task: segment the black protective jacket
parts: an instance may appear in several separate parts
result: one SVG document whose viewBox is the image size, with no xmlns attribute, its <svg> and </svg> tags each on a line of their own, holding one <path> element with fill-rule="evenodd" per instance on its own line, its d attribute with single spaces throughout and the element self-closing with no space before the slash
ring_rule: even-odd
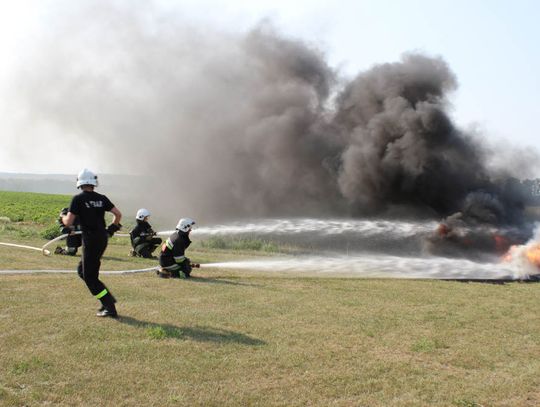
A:
<svg viewBox="0 0 540 407">
<path fill-rule="evenodd" d="M 143 220 L 137 220 L 137 224 L 135 228 L 130 232 L 130 237 L 132 245 L 134 248 L 139 245 L 143 243 L 153 237 L 155 233 L 149 223 Z"/>
<path fill-rule="evenodd" d="M 174 264 L 180 264 L 184 262 L 186 258 L 185 255 L 185 251 L 191 243 L 188 233 L 177 230 L 163 243 L 162 248 L 159 259 L 160 265 L 164 267 L 173 265 Z"/>
</svg>

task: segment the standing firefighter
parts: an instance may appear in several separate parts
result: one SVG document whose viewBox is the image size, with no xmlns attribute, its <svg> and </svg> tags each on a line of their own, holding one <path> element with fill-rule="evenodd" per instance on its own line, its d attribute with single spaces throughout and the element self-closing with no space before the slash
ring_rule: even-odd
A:
<svg viewBox="0 0 540 407">
<path fill-rule="evenodd" d="M 82 243 L 81 234 L 73 234 L 66 237 L 66 246 L 67 247 L 63 248 L 59 246 L 56 248 L 54 253 L 57 254 L 76 256 L 79 247 L 81 247 Z M 62 231 L 64 227 L 64 218 L 68 215 L 69 208 L 66 207 L 61 210 L 58 220 L 58 224 L 60 225 L 60 230 Z M 80 222 L 78 217 L 75 217 L 73 224 L 73 231 L 80 231 Z"/>
<path fill-rule="evenodd" d="M 115 305 L 116 300 L 106 287 L 99 279 L 99 270 L 101 263 L 101 258 L 108 244 L 108 238 L 121 228 L 120 222 L 122 214 L 107 197 L 93 191 L 98 184 L 96 175 L 87 169 L 83 169 L 79 174 L 77 180 L 77 187 L 83 191 L 73 197 L 68 213 L 64 219 L 64 233 L 70 233 L 73 229 L 73 223 L 76 216 L 80 219 L 80 223 L 82 234 L 83 254 L 77 269 L 78 275 L 83 279 L 91 293 L 102 302 L 102 306 L 96 315 L 100 317 L 118 317 Z M 104 217 L 106 211 L 113 212 L 113 222 L 106 229 Z"/>
<path fill-rule="evenodd" d="M 137 225 L 130 233 L 131 244 L 133 248 L 131 254 L 134 256 L 139 256 L 145 258 L 155 258 L 152 254 L 157 247 L 162 243 L 162 239 L 155 237 L 156 233 L 148 222 L 148 217 L 152 214 L 146 209 L 142 208 L 137 211 L 136 218 Z"/>
<path fill-rule="evenodd" d="M 161 270 L 156 273 L 163 278 L 189 278 L 192 269 L 190 259 L 185 256 L 185 251 L 191 243 L 189 236 L 195 221 L 189 218 L 182 218 L 178 223 L 175 231 L 166 241 L 162 246 L 162 248 L 159 259 Z"/>
</svg>

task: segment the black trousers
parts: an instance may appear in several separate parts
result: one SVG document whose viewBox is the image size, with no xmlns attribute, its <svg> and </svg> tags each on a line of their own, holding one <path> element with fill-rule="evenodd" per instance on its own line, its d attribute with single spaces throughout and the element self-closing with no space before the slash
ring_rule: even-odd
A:
<svg viewBox="0 0 540 407">
<path fill-rule="evenodd" d="M 91 293 L 100 300 L 111 295 L 104 284 L 99 279 L 99 271 L 101 263 L 101 258 L 108 244 L 108 236 L 105 230 L 102 232 L 83 232 L 82 236 L 83 252 L 81 260 L 78 265 L 77 270 L 79 277 L 83 279 Z"/>
<path fill-rule="evenodd" d="M 162 243 L 162 239 L 160 238 L 153 238 L 151 239 L 143 242 L 137 245 L 136 245 L 134 249 L 136 253 L 143 257 L 147 258 L 152 256 L 153 251 Z"/>
<path fill-rule="evenodd" d="M 66 238 L 66 246 L 69 247 L 76 248 L 81 247 L 82 243 L 81 238 L 82 240 L 81 235 L 71 235 Z"/>
</svg>

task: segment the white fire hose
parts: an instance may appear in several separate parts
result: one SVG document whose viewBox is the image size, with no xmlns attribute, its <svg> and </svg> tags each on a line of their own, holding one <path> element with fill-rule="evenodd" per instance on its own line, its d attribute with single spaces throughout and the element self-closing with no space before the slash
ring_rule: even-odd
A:
<svg viewBox="0 0 540 407">
<path fill-rule="evenodd" d="M 46 248 L 54 243 L 64 239 L 71 235 L 79 235 L 83 233 L 80 231 L 76 231 L 69 234 L 63 234 L 49 241 L 40 248 L 31 246 L 0 242 L 0 245 L 40 251 L 46 256 L 51 256 L 51 251 Z M 40 273 L 70 273 L 75 271 L 65 270 L 5 270 L 0 272 L 0 274 L 23 274 L 39 272 Z M 145 272 L 159 270 L 161 266 L 155 266 L 150 268 L 126 270 L 104 271 L 101 273 L 108 274 L 121 274 Z M 156 235 L 169 235 L 171 231 L 164 231 L 162 232 L 157 232 Z M 118 233 L 114 236 L 121 237 L 129 237 L 129 234 L 120 234 Z"/>
<path fill-rule="evenodd" d="M 28 249 L 39 251 L 41 251 L 44 255 L 49 256 L 50 256 L 51 252 L 43 247 L 42 248 L 29 246 L 25 245 L 19 245 L 17 244 L 0 242 L 0 245 L 11 247 L 14 247 Z"/>
<path fill-rule="evenodd" d="M 63 234 L 51 240 L 44 245 L 43 245 L 41 249 L 43 255 L 50 256 L 51 252 L 45 248 L 54 243 L 63 239 L 67 238 L 70 234 L 69 234 Z M 71 234 L 72 235 L 78 235 L 83 233 L 80 231 L 76 231 Z"/>
<path fill-rule="evenodd" d="M 70 234 L 63 234 L 49 241 L 44 245 L 41 248 L 37 247 L 30 246 L 4 242 L 0 242 L 0 245 L 9 247 L 13 247 L 27 249 L 32 250 L 41 251 L 43 255 L 48 256 L 52 254 L 50 250 L 47 249 L 50 245 L 63 239 L 67 238 Z M 163 232 L 157 232 L 156 235 L 166 235 L 171 233 L 168 230 Z M 129 237 L 129 234 L 122 234 L 118 233 L 114 236 L 121 237 Z M 75 231 L 70 235 L 79 235 L 83 233 L 80 231 Z"/>
<path fill-rule="evenodd" d="M 51 251 L 46 248 L 52 244 L 68 237 L 70 234 L 63 234 L 49 241 L 40 248 L 31 246 L 11 243 L 0 242 L 0 245 L 9 247 L 13 247 L 39 251 L 41 251 L 44 256 L 51 256 Z M 4 270 L 1 274 L 9 273 L 10 274 L 23 274 L 39 272 L 40 273 L 71 273 L 75 271 L 67 270 Z M 125 270 L 107 271 L 103 271 L 104 274 L 118 274 L 135 273 L 152 271 L 157 270 L 161 267 L 158 266 L 148 268 Z M 129 234 L 117 234 L 114 236 L 123 237 L 129 237 Z M 79 235 L 83 233 L 80 231 L 75 231 L 70 235 Z"/>
<path fill-rule="evenodd" d="M 51 255 L 51 253 L 47 248 L 47 247 L 56 242 L 66 238 L 70 235 L 79 235 L 83 233 L 80 231 L 76 231 L 70 234 L 64 234 L 57 237 L 53 239 L 48 242 L 40 249 L 44 255 L 49 256 Z M 116 233 L 114 236 L 119 237 L 128 237 L 131 235 L 127 234 Z M 163 234 L 169 234 L 167 230 L 166 232 L 159 232 L 155 233 L 158 235 Z M 26 246 L 26 248 L 30 248 L 32 247 Z M 31 249 L 35 249 L 37 248 L 33 248 Z"/>
</svg>

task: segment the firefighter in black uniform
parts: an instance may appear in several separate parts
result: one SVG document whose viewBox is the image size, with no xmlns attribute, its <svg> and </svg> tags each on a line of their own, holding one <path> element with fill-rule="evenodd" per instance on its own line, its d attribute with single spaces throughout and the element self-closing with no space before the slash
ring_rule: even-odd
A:
<svg viewBox="0 0 540 407">
<path fill-rule="evenodd" d="M 148 221 L 150 213 L 147 209 L 142 208 L 137 211 L 136 218 L 137 226 L 130 232 L 130 236 L 132 247 L 131 256 L 139 256 L 145 258 L 157 258 L 151 254 L 162 243 L 162 239 L 154 236 L 156 235 Z"/>
<path fill-rule="evenodd" d="M 102 306 L 96 315 L 102 317 L 118 317 L 115 305 L 116 300 L 107 288 L 99 279 L 99 270 L 101 263 L 101 258 L 108 244 L 108 238 L 121 228 L 120 222 L 122 214 L 107 197 L 94 191 L 94 187 L 98 186 L 96 174 L 84 168 L 78 175 L 77 186 L 83 191 L 73 197 L 68 213 L 64 218 L 64 234 L 72 231 L 73 224 L 75 217 L 79 217 L 82 232 L 83 254 L 77 269 L 78 275 L 83 279 L 91 293 L 102 302 Z M 113 221 L 106 229 L 104 217 L 106 211 L 113 212 Z"/>
<path fill-rule="evenodd" d="M 72 256 L 76 255 L 79 247 L 81 247 L 82 243 L 81 234 L 73 234 L 66 237 L 66 246 L 67 247 L 63 248 L 59 246 L 55 249 L 55 254 L 59 254 Z M 64 227 L 64 222 L 63 224 L 64 217 L 68 215 L 69 208 L 66 207 L 61 210 L 58 220 L 58 224 L 60 225 L 60 230 L 62 231 Z M 80 231 L 80 222 L 78 217 L 75 217 L 73 224 L 74 231 Z"/>
<path fill-rule="evenodd" d="M 182 218 L 178 223 L 175 232 L 163 243 L 161 252 L 159 258 L 161 269 L 157 272 L 158 276 L 165 278 L 189 278 L 192 269 L 190 259 L 185 256 L 185 251 L 191 243 L 189 236 L 192 228 L 195 223 L 194 219 L 186 218 Z"/>
</svg>

